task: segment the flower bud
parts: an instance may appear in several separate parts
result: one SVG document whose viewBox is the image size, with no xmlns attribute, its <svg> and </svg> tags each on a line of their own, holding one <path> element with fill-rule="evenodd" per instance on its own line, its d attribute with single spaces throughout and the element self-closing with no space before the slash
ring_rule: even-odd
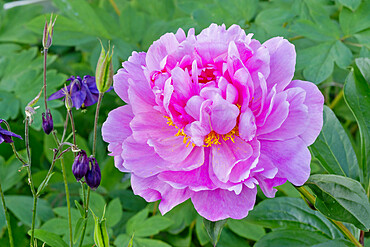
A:
<svg viewBox="0 0 370 247">
<path fill-rule="evenodd" d="M 53 22 L 52 17 L 52 15 L 51 14 L 49 25 L 46 20 L 45 23 L 43 34 L 43 38 L 42 42 L 44 49 L 47 49 L 51 46 L 52 42 L 53 30 L 55 22 L 57 18 L 55 18 Z"/>
<path fill-rule="evenodd" d="M 106 207 L 104 207 L 104 210 L 103 215 L 101 220 L 92 212 L 94 219 L 95 224 L 94 231 L 94 241 L 96 246 L 99 247 L 109 247 L 109 237 L 106 225 L 105 211 Z"/>
<path fill-rule="evenodd" d="M 90 188 L 94 190 L 100 185 L 101 179 L 101 173 L 100 168 L 95 158 L 93 157 L 89 157 L 90 167 L 87 172 L 85 176 L 85 180 L 87 184 Z"/>
<path fill-rule="evenodd" d="M 44 132 L 48 135 L 50 134 L 53 129 L 53 121 L 51 113 L 49 109 L 47 109 L 46 113 L 42 113 L 42 125 Z"/>
<path fill-rule="evenodd" d="M 113 80 L 113 73 L 114 75 L 112 61 L 113 49 L 113 47 L 111 52 L 110 50 L 110 46 L 109 48 L 107 53 L 106 53 L 102 44 L 101 43 L 102 50 L 96 67 L 96 71 L 95 75 L 96 79 L 96 85 L 99 92 L 106 92 L 111 87 Z"/>
<path fill-rule="evenodd" d="M 89 160 L 84 150 L 81 150 L 77 156 L 75 158 L 74 162 L 72 166 L 72 171 L 77 181 L 80 181 L 86 174 L 89 168 Z"/>
</svg>

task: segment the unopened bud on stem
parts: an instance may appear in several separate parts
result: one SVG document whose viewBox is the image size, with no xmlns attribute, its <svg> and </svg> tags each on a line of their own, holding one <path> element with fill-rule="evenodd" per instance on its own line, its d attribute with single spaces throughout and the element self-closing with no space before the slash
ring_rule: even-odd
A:
<svg viewBox="0 0 370 247">
<path fill-rule="evenodd" d="M 48 49 L 51 46 L 52 42 L 53 30 L 55 22 L 57 18 L 53 19 L 55 20 L 53 22 L 52 15 L 50 17 L 50 22 L 45 21 L 45 24 L 43 34 L 43 38 L 42 42 L 44 49 Z"/>
<path fill-rule="evenodd" d="M 96 67 L 96 71 L 95 75 L 96 79 L 96 85 L 98 90 L 103 93 L 107 91 L 111 87 L 113 80 L 113 73 L 114 75 L 112 61 L 113 50 L 114 46 L 111 51 L 109 46 L 107 53 L 104 49 L 103 45 L 101 43 L 102 50 Z"/>
</svg>

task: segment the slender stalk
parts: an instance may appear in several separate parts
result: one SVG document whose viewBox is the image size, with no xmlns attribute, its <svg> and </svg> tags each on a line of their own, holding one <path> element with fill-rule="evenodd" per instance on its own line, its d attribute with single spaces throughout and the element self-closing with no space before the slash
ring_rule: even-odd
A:
<svg viewBox="0 0 370 247">
<path fill-rule="evenodd" d="M 63 132 L 61 140 L 61 142 L 64 142 L 65 135 L 67 130 L 69 117 L 69 113 L 67 112 L 66 116 L 66 120 L 64 126 Z"/>
<path fill-rule="evenodd" d="M 100 92 L 99 95 L 96 110 L 94 124 L 94 130 L 93 147 L 92 156 L 96 157 L 95 156 L 96 150 L 97 128 L 99 115 L 99 112 L 102 100 L 104 93 Z M 85 207 L 85 215 L 84 219 L 87 219 L 88 215 L 89 202 L 91 189 L 88 187 L 86 202 Z M 79 244 L 78 246 L 81 247 L 84 239 L 86 229 L 87 221 L 88 220 L 85 220 L 82 231 L 82 233 Z"/>
<path fill-rule="evenodd" d="M 47 105 L 47 95 L 46 86 L 47 88 L 46 79 L 46 71 L 47 61 L 47 57 L 48 49 L 46 48 L 44 48 L 44 57 L 43 70 L 43 74 L 44 90 L 44 98 L 45 108 L 45 112 L 46 112 L 48 108 Z"/>
<path fill-rule="evenodd" d="M 104 93 L 100 92 L 99 91 L 99 95 L 97 105 L 95 117 L 94 126 L 94 133 L 93 146 L 93 150 L 92 154 L 95 158 L 96 149 L 96 145 L 97 131 L 98 120 L 99 116 L 99 112 L 101 104 L 101 103 Z"/>
<path fill-rule="evenodd" d="M 344 90 L 342 89 L 339 93 L 334 99 L 331 103 L 329 107 L 331 108 L 329 109 L 334 109 L 335 107 L 342 98 L 343 98 L 344 94 Z"/>
<path fill-rule="evenodd" d="M 345 226 L 340 222 L 326 217 L 329 220 L 348 238 L 356 247 L 363 247 L 360 243 Z M 302 186 L 300 187 L 294 187 L 313 205 L 315 205 L 315 197 L 306 189 Z"/>
<path fill-rule="evenodd" d="M 10 247 L 14 247 L 14 243 L 13 239 L 11 226 L 10 222 L 10 218 L 8 213 L 5 201 L 4 196 L 1 185 L 1 182 L 0 184 L 0 192 L 1 196 L 2 204 L 3 207 L 6 220 L 6 223 L 8 231 Z"/>
<path fill-rule="evenodd" d="M 76 145 L 76 134 L 74 121 L 73 117 L 72 112 L 71 110 L 67 110 L 70 117 L 71 125 L 73 136 L 73 144 Z"/>
</svg>

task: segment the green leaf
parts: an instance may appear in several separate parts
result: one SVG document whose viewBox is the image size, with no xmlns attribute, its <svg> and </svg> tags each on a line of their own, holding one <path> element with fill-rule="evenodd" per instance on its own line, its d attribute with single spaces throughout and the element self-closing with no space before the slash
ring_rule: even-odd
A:
<svg viewBox="0 0 370 247">
<path fill-rule="evenodd" d="M 149 218 L 147 218 L 148 214 L 148 209 L 144 209 L 129 219 L 126 225 L 126 232 L 130 235 L 135 234 L 135 238 L 138 237 L 145 237 L 157 234 L 161 231 L 166 229 L 173 223 L 172 220 L 162 216 L 153 216 Z"/>
<path fill-rule="evenodd" d="M 203 223 L 208 234 L 213 245 L 216 246 L 220 238 L 223 228 L 227 221 L 227 219 L 214 222 L 212 221 L 210 221 L 204 218 L 203 221 Z"/>
<path fill-rule="evenodd" d="M 196 221 L 196 227 L 195 225 L 196 233 L 197 237 L 201 245 L 203 246 L 209 242 L 210 240 L 210 239 L 203 223 L 203 219 L 202 217 L 198 215 Z"/>
<path fill-rule="evenodd" d="M 135 235 L 133 239 L 133 245 L 131 246 L 138 247 L 171 247 L 170 245 L 162 241 L 154 239 L 139 238 Z M 126 234 L 120 234 L 116 239 L 114 242 L 114 245 L 118 247 L 129 247 L 130 241 L 132 237 Z"/>
<path fill-rule="evenodd" d="M 14 156 L 16 155 L 13 155 L 5 162 L 3 158 L 0 155 L 0 180 L 3 192 L 5 193 L 6 191 L 10 189 L 18 183 L 25 177 L 27 173 L 26 169 L 22 169 L 22 163 Z M 18 152 L 21 157 L 25 157 L 26 156 L 26 152 L 27 151 L 23 150 L 19 152 Z"/>
<path fill-rule="evenodd" d="M 44 223 L 41 227 L 40 229 L 59 235 L 63 235 L 67 233 L 68 233 L 68 221 L 67 219 L 59 218 L 52 218 Z"/>
<path fill-rule="evenodd" d="M 178 234 L 181 232 L 194 221 L 197 215 L 197 214 L 190 200 L 187 200 L 187 201 L 178 205 L 166 214 L 165 217 L 171 219 L 173 223 L 173 224 L 166 230 L 172 234 Z"/>
<path fill-rule="evenodd" d="M 351 35 L 357 33 L 370 27 L 370 14 L 369 16 L 368 11 L 370 8 L 370 1 L 363 1 L 361 5 L 354 12 L 349 9 L 345 8 L 342 9 L 339 16 L 339 22 L 344 34 L 349 35 Z"/>
<path fill-rule="evenodd" d="M 326 242 L 330 240 L 324 235 L 319 232 L 310 231 L 301 229 L 295 229 L 293 230 L 280 230 L 271 232 L 264 236 L 254 245 L 255 247 L 274 246 L 298 246 L 302 247 L 315 246 L 318 244 Z"/>
<path fill-rule="evenodd" d="M 322 165 L 329 173 L 350 177 L 357 180 L 359 179 L 359 169 L 356 154 L 348 137 L 345 131 L 337 118 L 330 108 L 324 105 L 323 118 L 323 127 L 317 139 L 311 147 L 311 149 L 315 157 L 319 160 Z"/>
<path fill-rule="evenodd" d="M 74 201 L 76 206 L 76 207 L 80 213 L 81 217 L 84 217 L 85 213 L 85 211 L 80 203 L 76 200 Z"/>
<path fill-rule="evenodd" d="M 239 220 L 233 219 L 229 219 L 227 223 L 228 226 L 233 232 L 242 237 L 256 241 L 260 239 L 264 234 L 265 236 L 265 231 L 263 227 L 251 223 L 246 219 Z"/>
<path fill-rule="evenodd" d="M 369 82 L 364 79 L 369 77 L 368 72 L 361 74 L 361 71 L 366 71 L 370 64 L 370 59 L 366 58 L 359 58 L 355 60 L 359 70 L 356 69 L 351 71 L 346 79 L 344 87 L 344 97 L 347 104 L 356 119 L 359 129 L 361 144 L 361 157 L 359 162 L 363 177 L 361 181 L 365 184 L 365 188 L 368 194 L 370 189 L 369 183 L 370 177 L 370 110 L 370 97 L 369 99 L 370 91 L 370 87 Z"/>
<path fill-rule="evenodd" d="M 314 41 L 324 42 L 329 41 L 336 40 L 340 38 L 340 31 L 336 23 L 328 18 L 324 22 L 322 21 L 318 23 L 315 23 L 311 21 L 307 20 L 300 20 L 295 23 L 292 27 L 292 31 L 299 35 L 305 36 L 307 38 Z"/>
<path fill-rule="evenodd" d="M 361 3 L 361 0 L 339 0 L 340 3 L 349 8 L 353 11 L 355 11 Z"/>
<path fill-rule="evenodd" d="M 38 239 L 53 247 L 68 247 L 68 246 L 57 234 L 43 230 L 39 229 L 35 229 L 34 232 L 34 237 Z M 31 231 L 28 231 L 28 234 L 31 235 Z"/>
<path fill-rule="evenodd" d="M 21 222 L 31 227 L 32 219 L 33 198 L 29 196 L 17 195 L 10 195 L 5 197 L 6 204 L 8 208 Z M 40 225 L 40 219 L 45 221 L 49 219 L 54 217 L 50 204 L 46 201 L 42 199 L 38 199 L 37 205 L 36 218 L 36 226 Z"/>
<path fill-rule="evenodd" d="M 322 213 L 328 217 L 336 220 L 350 223 L 367 232 L 370 227 L 370 204 L 365 191 L 360 183 L 350 178 L 336 175 L 329 175 L 315 174 L 317 175 L 312 175 L 306 183 L 316 195 L 315 207 Z"/>
<path fill-rule="evenodd" d="M 18 116 L 20 105 L 20 101 L 16 98 L 14 94 L 3 91 L 0 91 L 0 106 L 1 118 L 5 119 L 6 120 L 10 119 L 14 119 Z"/>
<path fill-rule="evenodd" d="M 73 243 L 75 244 L 79 238 L 82 232 L 82 229 L 84 224 L 87 219 L 81 218 L 79 218 L 76 224 L 74 233 L 73 238 Z"/>
<path fill-rule="evenodd" d="M 108 205 L 106 214 L 107 224 L 108 227 L 112 227 L 114 226 L 121 220 L 123 212 L 122 206 L 120 201 L 119 198 L 116 198 L 112 200 Z"/>
<path fill-rule="evenodd" d="M 105 205 L 106 205 L 106 203 L 103 196 L 98 193 L 94 191 L 93 190 L 90 194 L 90 200 L 89 207 L 95 214 L 98 218 L 102 218 Z"/>
<path fill-rule="evenodd" d="M 242 238 L 235 234 L 227 228 L 225 227 L 222 232 L 220 239 L 217 245 L 217 247 L 223 247 L 238 246 L 249 247 L 249 243 L 246 239 Z"/>
<path fill-rule="evenodd" d="M 264 200 L 255 207 L 246 218 L 252 223 L 275 229 L 280 229 L 299 228 L 311 231 L 316 231 L 321 233 L 328 238 L 332 239 L 337 238 L 343 235 L 332 225 L 330 221 L 323 216 L 320 212 L 314 211 L 307 206 L 304 201 L 300 198 L 279 197 L 277 198 Z"/>
</svg>

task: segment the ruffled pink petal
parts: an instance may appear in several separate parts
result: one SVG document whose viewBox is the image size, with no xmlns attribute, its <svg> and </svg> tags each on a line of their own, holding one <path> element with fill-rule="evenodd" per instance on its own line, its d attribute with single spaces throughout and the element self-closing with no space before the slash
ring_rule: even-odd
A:
<svg viewBox="0 0 370 247">
<path fill-rule="evenodd" d="M 111 155 L 115 156 L 115 166 L 122 171 L 127 171 L 123 168 L 122 163 L 123 161 L 121 157 L 122 149 L 122 144 L 124 140 L 132 134 L 129 124 L 131 120 L 132 120 L 134 116 L 131 109 L 130 105 L 126 105 L 111 111 L 108 115 L 108 117 L 102 127 L 102 134 L 103 140 L 109 143 L 108 149 L 111 153 Z"/>
<path fill-rule="evenodd" d="M 175 189 L 169 185 L 164 182 L 159 180 L 156 176 L 154 176 L 147 178 L 141 178 L 132 174 L 131 181 L 131 185 L 133 190 L 136 195 L 139 195 L 149 202 L 152 202 L 160 199 L 161 201 L 159 205 L 159 209 L 162 214 L 164 214 L 171 210 L 174 207 L 190 198 L 192 192 L 185 189 Z"/>
<path fill-rule="evenodd" d="M 237 106 L 224 99 L 219 95 L 217 95 L 213 101 L 212 109 L 211 118 L 212 129 L 219 134 L 226 134 L 228 133 L 235 127 L 236 123 L 236 118 L 237 118 L 239 114 L 239 110 Z"/>
<path fill-rule="evenodd" d="M 247 107 L 246 111 L 241 114 L 239 118 L 239 136 L 243 139 L 247 141 L 251 141 L 255 136 L 256 135 L 257 127 L 255 122 L 255 118 L 253 112 L 248 108 Z"/>
<path fill-rule="evenodd" d="M 164 68 L 161 65 L 166 57 L 167 56 L 172 53 L 178 48 L 179 44 L 179 43 L 176 37 L 173 33 L 166 33 L 158 40 L 153 43 L 149 48 L 147 53 L 146 60 L 147 67 L 149 71 L 160 71 Z"/>
<path fill-rule="evenodd" d="M 306 97 L 305 98 L 304 103 L 308 108 L 308 114 L 307 127 L 304 133 L 301 134 L 300 137 L 307 145 L 311 145 L 315 140 L 319 134 L 322 128 L 323 122 L 323 110 L 324 98 L 322 94 L 317 87 L 317 86 L 310 82 L 295 80 L 289 84 L 288 88 L 292 88 L 297 87 L 304 89 L 306 93 Z"/>
<path fill-rule="evenodd" d="M 287 117 L 281 126 L 277 129 L 267 134 L 259 135 L 258 139 L 273 140 L 286 140 L 298 136 L 303 133 L 306 129 L 309 123 L 308 108 L 304 103 L 306 97 L 306 93 L 303 89 L 299 88 L 292 88 L 284 91 L 287 93 L 287 100 L 289 103 L 289 113 Z"/>
<path fill-rule="evenodd" d="M 291 81 L 294 75 L 296 59 L 296 54 L 294 45 L 287 40 L 280 37 L 276 37 L 266 41 L 263 45 L 269 50 L 270 58 L 270 73 L 267 79 L 268 88 L 271 89 L 275 85 L 277 85 L 277 92 L 281 92 Z"/>
<path fill-rule="evenodd" d="M 247 216 L 248 212 L 253 209 L 256 197 L 257 189 L 250 189 L 244 186 L 240 194 L 236 196 L 235 192 L 221 189 L 201 191 L 195 192 L 191 199 L 197 212 L 203 217 L 211 221 L 217 221 L 228 218 L 241 219 Z"/>
<path fill-rule="evenodd" d="M 311 156 L 309 151 L 304 141 L 300 137 L 295 137 L 295 138 L 283 141 L 273 141 L 261 140 L 261 153 L 271 160 L 272 164 L 277 167 L 282 177 L 287 179 L 296 186 L 300 186 L 304 184 L 307 180 L 310 174 L 310 166 Z M 260 162 L 262 167 L 265 165 L 260 160 Z"/>
<path fill-rule="evenodd" d="M 113 78 L 113 86 L 115 91 L 118 95 L 122 99 L 127 103 L 129 103 L 128 90 L 129 86 L 128 79 L 133 80 L 136 84 L 146 83 L 146 78 L 143 71 L 143 66 L 145 66 L 145 61 L 146 53 L 142 52 L 138 53 L 134 51 L 127 61 L 122 64 L 123 69 L 119 69 L 117 73 Z"/>
<path fill-rule="evenodd" d="M 124 161 L 123 166 L 134 174 L 141 177 L 149 177 L 159 173 L 164 170 L 172 164 L 164 160 L 156 153 L 154 149 L 145 143 L 140 143 L 136 142 L 134 138 L 130 136 L 123 142 L 122 147 L 122 153 L 121 157 L 122 157 Z"/>
<path fill-rule="evenodd" d="M 226 141 L 220 140 L 220 145 L 212 145 L 211 147 L 212 163 L 212 167 L 215 174 L 220 181 L 226 183 L 229 179 L 230 173 L 235 165 L 240 162 L 247 160 L 253 154 L 253 150 L 250 144 L 244 141 L 240 138 L 236 136 L 233 143 L 231 140 Z"/>
</svg>

